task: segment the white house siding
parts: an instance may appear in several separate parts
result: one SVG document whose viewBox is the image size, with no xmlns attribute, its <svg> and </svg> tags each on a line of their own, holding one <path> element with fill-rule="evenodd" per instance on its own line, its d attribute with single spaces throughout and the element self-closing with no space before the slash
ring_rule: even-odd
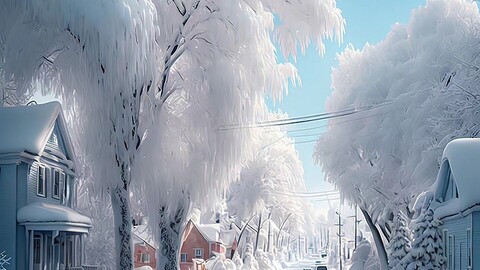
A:
<svg viewBox="0 0 480 270">
<path fill-rule="evenodd" d="M 466 240 L 467 228 L 472 228 L 472 215 L 470 214 L 464 217 L 460 217 L 449 220 L 444 220 L 443 222 L 442 229 L 448 229 L 448 235 L 455 235 L 454 243 L 455 247 L 454 258 L 455 265 L 454 269 L 448 269 L 451 270 L 462 270 L 467 269 L 467 253 Z M 445 255 L 448 256 L 448 238 L 446 239 L 447 247 L 445 247 Z"/>
<path fill-rule="evenodd" d="M 9 266 L 8 267 L 12 269 L 18 269 L 14 258 L 16 258 L 16 249 L 15 245 L 16 239 L 16 225 L 17 227 L 16 218 L 16 176 L 17 172 L 15 164 L 9 164 L 7 165 L 0 165 L 0 189 L 3 195 L 0 198 L 0 212 L 3 216 L 0 219 L 0 241 L 0 251 L 5 251 L 6 256 L 12 258 Z"/>
<path fill-rule="evenodd" d="M 21 162 L 17 167 L 17 184 L 16 213 L 19 209 L 27 204 L 27 183 L 29 168 L 29 164 Z M 16 269 L 27 269 L 26 249 L 26 238 L 25 227 L 17 224 L 16 229 Z"/>
<path fill-rule="evenodd" d="M 46 144 L 46 147 L 48 147 L 57 151 L 59 151 L 63 153 L 65 153 L 65 150 L 61 142 L 62 140 L 62 138 L 58 130 L 58 128 L 55 124 L 55 127 L 53 131 Z"/>
<path fill-rule="evenodd" d="M 473 225 L 472 232 L 472 239 L 473 264 L 473 268 L 471 269 L 479 269 L 480 265 L 480 212 L 473 212 L 472 215 L 472 221 Z"/>
</svg>

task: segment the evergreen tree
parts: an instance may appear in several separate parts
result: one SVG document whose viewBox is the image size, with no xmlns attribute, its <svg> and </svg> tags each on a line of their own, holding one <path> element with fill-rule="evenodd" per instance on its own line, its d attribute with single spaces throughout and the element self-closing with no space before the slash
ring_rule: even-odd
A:
<svg viewBox="0 0 480 270">
<path fill-rule="evenodd" d="M 442 222 L 434 217 L 433 209 L 422 209 L 422 213 L 413 223 L 412 227 L 414 235 L 413 240 L 412 247 L 410 252 L 403 262 L 407 264 L 406 270 L 438 270 L 443 269 L 444 261 L 444 249 L 439 226 Z"/>
<path fill-rule="evenodd" d="M 405 263 L 402 263 L 402 259 L 405 258 L 411 249 L 411 235 L 406 225 L 403 215 L 400 212 L 395 215 L 393 222 L 393 226 L 392 237 L 389 245 L 387 249 L 389 261 L 389 269 L 405 269 Z"/>
</svg>

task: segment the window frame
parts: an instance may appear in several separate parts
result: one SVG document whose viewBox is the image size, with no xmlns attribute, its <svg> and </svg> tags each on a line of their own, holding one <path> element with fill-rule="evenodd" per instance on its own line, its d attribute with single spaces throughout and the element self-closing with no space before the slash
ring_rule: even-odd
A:
<svg viewBox="0 0 480 270">
<path fill-rule="evenodd" d="M 203 248 L 194 248 L 194 257 L 198 259 L 203 259 L 204 252 Z M 198 256 L 197 254 L 197 250 L 198 251 L 200 252 Z"/>
<path fill-rule="evenodd" d="M 181 257 L 180 260 L 181 258 L 180 262 L 187 262 L 188 260 L 188 253 L 181 253 Z"/>
<path fill-rule="evenodd" d="M 39 165 L 38 167 L 36 183 L 36 192 L 37 196 L 46 198 L 45 197 L 47 196 L 47 190 L 46 192 L 47 186 L 47 171 L 45 166 L 43 165 Z M 42 190 L 44 192 L 40 192 L 40 184 L 41 182 Z M 42 177 L 44 178 L 40 179 L 40 175 L 44 176 Z"/>
<path fill-rule="evenodd" d="M 61 171 L 58 169 L 52 169 L 53 173 L 52 174 L 52 198 L 60 200 L 60 191 Z"/>
</svg>

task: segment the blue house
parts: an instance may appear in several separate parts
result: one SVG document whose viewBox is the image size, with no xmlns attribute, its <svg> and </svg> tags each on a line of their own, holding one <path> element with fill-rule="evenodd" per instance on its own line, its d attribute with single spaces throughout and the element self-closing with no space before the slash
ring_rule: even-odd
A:
<svg viewBox="0 0 480 270">
<path fill-rule="evenodd" d="M 83 239 L 91 227 L 91 219 L 75 211 L 76 201 L 75 158 L 60 105 L 57 101 L 45 104 L 32 106 L 0 107 L 0 251 L 4 251 L 11 259 L 7 269 L 34 269 L 69 269 L 83 264 Z"/>
<path fill-rule="evenodd" d="M 444 150 L 441 164 L 437 179 L 432 191 L 433 199 L 434 199 L 430 206 L 434 209 L 435 217 L 443 221 L 441 226 L 445 252 L 447 269 L 480 269 L 480 226 L 480 139 L 458 139 L 449 143 Z"/>
</svg>

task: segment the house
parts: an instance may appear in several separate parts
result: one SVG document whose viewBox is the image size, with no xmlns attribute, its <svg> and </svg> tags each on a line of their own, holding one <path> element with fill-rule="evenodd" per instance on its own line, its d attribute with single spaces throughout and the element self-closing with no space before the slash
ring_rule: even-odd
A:
<svg viewBox="0 0 480 270">
<path fill-rule="evenodd" d="M 480 269 L 480 256 L 473 256 L 473 254 L 480 254 L 480 189 L 478 189 L 480 182 L 480 139 L 458 139 L 451 142 L 445 147 L 438 176 L 432 191 L 433 200 L 431 206 L 434 211 L 435 217 L 442 221 L 441 227 L 445 250 L 447 269 Z"/>
<path fill-rule="evenodd" d="M 204 269 L 204 262 L 215 255 L 221 254 L 226 256 L 227 258 L 231 258 L 231 254 L 235 251 L 237 243 L 236 242 L 236 231 L 230 230 L 223 230 L 220 224 L 217 223 L 213 224 L 197 224 L 190 219 L 186 226 L 183 237 L 184 240 L 181 247 L 180 266 L 181 270 L 199 270 Z"/>
<path fill-rule="evenodd" d="M 132 232 L 132 236 L 134 247 L 134 268 L 139 268 L 144 266 L 148 266 L 152 268 L 152 269 L 156 269 L 156 251 L 158 247 L 153 240 L 153 237 L 146 223 L 144 223 L 137 225 L 133 226 Z"/>
<path fill-rule="evenodd" d="M 0 220 L 0 251 L 5 251 L 6 256 L 11 258 L 9 269 L 29 270 L 44 269 L 66 269 L 83 264 L 83 240 L 92 226 L 90 218 L 81 214 L 74 210 L 76 205 L 76 180 L 75 157 L 59 102 L 52 102 L 45 104 L 32 106 L 0 107 L 0 212 L 3 216 Z"/>
</svg>

